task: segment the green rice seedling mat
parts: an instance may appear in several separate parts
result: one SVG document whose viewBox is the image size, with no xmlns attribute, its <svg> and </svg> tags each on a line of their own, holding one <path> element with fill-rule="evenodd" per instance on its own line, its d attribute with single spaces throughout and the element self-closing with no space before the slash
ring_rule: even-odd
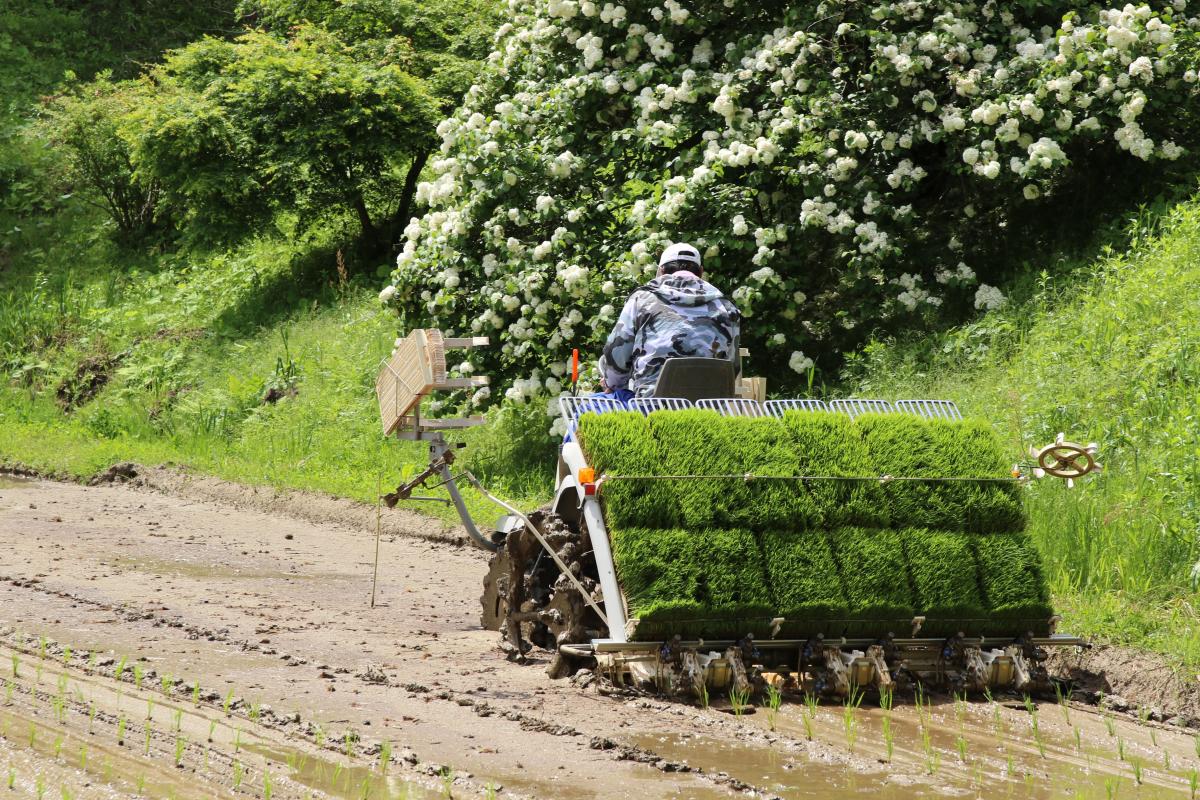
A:
<svg viewBox="0 0 1200 800">
<path fill-rule="evenodd" d="M 773 530 L 759 534 L 775 611 L 785 619 L 779 635 L 787 638 L 806 637 L 821 633 L 828 635 L 840 633 L 842 622 L 850 617 L 846 588 L 835 558 L 831 536 L 824 530 L 795 531 Z"/>
<path fill-rule="evenodd" d="M 986 616 L 982 599 L 973 541 L 979 535 L 915 529 L 901 531 L 909 571 L 913 584 L 916 613 L 926 618 L 920 633 L 926 636 L 950 636 L 960 631 L 977 630 Z"/>
<path fill-rule="evenodd" d="M 855 477 L 880 475 L 870 463 L 868 451 L 859 430 L 849 416 L 841 413 L 820 411 L 788 411 L 782 421 L 790 440 L 795 460 L 795 474 L 806 476 L 835 477 Z M 816 509 L 821 526 L 829 528 L 847 526 L 887 527 L 889 523 L 884 487 L 873 481 L 845 481 L 815 480 L 804 483 L 804 487 Z"/>
<path fill-rule="evenodd" d="M 877 474 L 904 477 L 954 478 L 950 481 L 895 481 L 883 485 L 891 524 L 895 527 L 913 527 L 985 533 L 1021 531 L 1026 521 L 1016 483 L 961 480 L 1009 478 L 1011 469 L 998 438 L 987 422 L 928 420 L 906 414 L 867 414 L 854 419 L 855 427 L 861 432 L 870 462 Z"/>
<path fill-rule="evenodd" d="M 792 442 L 783 424 L 775 418 L 724 417 L 709 409 L 650 414 L 650 429 L 662 457 L 651 474 L 680 476 L 697 475 L 723 476 L 705 480 L 675 480 L 644 483 L 643 490 L 673 492 L 679 500 L 680 523 L 690 527 L 741 527 L 759 531 L 771 527 L 813 527 L 821 517 L 804 485 L 796 480 L 769 480 L 773 477 L 795 477 L 798 464 Z M 739 477 L 750 473 L 764 479 L 746 480 Z"/>
<path fill-rule="evenodd" d="M 1027 534 L 1015 534 L 972 537 L 979 567 L 982 594 L 986 602 L 988 622 L 984 632 L 991 635 L 1003 635 L 1014 630 L 1019 633 L 1030 632 L 1041 635 L 1048 633 L 1048 621 L 1053 612 L 1049 600 L 1049 593 L 1040 558 Z"/>
<path fill-rule="evenodd" d="M 1010 474 L 1002 445 L 986 422 L 929 420 L 902 414 L 850 416 L 826 412 L 788 412 L 781 418 L 724 417 L 712 410 L 584 414 L 577 433 L 590 465 L 605 477 L 601 495 L 619 579 L 632 617 L 640 621 L 634 638 L 651 641 L 675 635 L 712 639 L 770 635 L 772 617 L 785 618 L 778 635 L 791 638 L 823 634 L 865 637 L 894 633 L 905 637 L 914 615 L 927 618 L 920 635 L 1016 635 L 1029 629 L 1044 634 L 1051 611 L 1041 563 L 1027 536 L 1019 486 L 1004 479 Z M 983 481 L 880 481 L 881 476 L 987 478 Z M 842 477 L 866 480 L 816 480 Z"/>
<path fill-rule="evenodd" d="M 684 530 L 680 529 L 630 528 L 613 532 L 614 557 L 631 616 L 640 619 L 637 638 L 659 638 L 676 633 L 689 637 L 714 638 L 726 636 L 735 622 L 740 636 L 752 631 L 765 636 L 769 631 L 773 602 L 757 538 L 747 530 L 729 529 Z"/>
<path fill-rule="evenodd" d="M 898 532 L 888 529 L 841 528 L 831 531 L 834 549 L 849 602 L 849 618 L 843 634 L 849 636 L 870 636 L 891 631 L 905 636 L 914 615 L 914 596 L 902 539 Z"/>
<path fill-rule="evenodd" d="M 589 464 L 600 474 L 662 474 L 645 472 L 664 460 L 656 439 L 651 436 L 648 418 L 637 412 L 612 412 L 601 414 L 583 414 L 578 421 L 577 435 L 587 454 Z M 604 487 L 604 503 L 608 525 L 619 527 L 670 527 L 678 524 L 680 517 L 676 493 L 668 481 L 656 481 L 653 485 L 632 481 L 614 481 Z"/>
</svg>

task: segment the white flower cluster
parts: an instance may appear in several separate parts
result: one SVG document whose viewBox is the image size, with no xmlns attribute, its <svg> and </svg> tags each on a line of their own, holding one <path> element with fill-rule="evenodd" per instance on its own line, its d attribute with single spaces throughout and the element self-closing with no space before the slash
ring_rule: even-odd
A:
<svg viewBox="0 0 1200 800">
<path fill-rule="evenodd" d="M 449 331 L 491 334 L 500 346 L 488 370 L 499 384 L 523 375 L 507 394 L 524 401 L 551 386 L 534 376 L 559 367 L 574 346 L 594 360 L 627 292 L 653 275 L 659 250 L 685 239 L 704 251 L 708 275 L 743 307 L 745 342 L 792 352 L 785 380 L 879 322 L 955 308 L 993 309 L 1005 302 L 984 250 L 1002 251 L 1005 236 L 1025 236 L 1007 221 L 1021 204 L 1060 202 L 1060 188 L 1077 174 L 1119 160 L 1176 161 L 1196 135 L 1176 109 L 1196 101 L 1200 22 L 1180 0 L 1163 7 L 1086 5 L 1075 0 L 1045 0 L 1036 10 L 999 0 L 872 0 L 856 5 L 827 0 L 793 6 L 773 19 L 751 0 L 630 2 L 587 0 L 509 0 L 510 22 L 500 29 L 485 73 L 467 93 L 461 109 L 438 127 L 442 145 L 416 195 L 429 211 L 408 225 L 393 280 L 379 298 L 398 307 L 407 326 L 435 324 Z"/>
<path fill-rule="evenodd" d="M 1002 292 L 998 288 L 984 284 L 980 284 L 975 294 L 974 303 L 975 308 L 981 310 L 991 310 L 1000 308 L 1005 304 L 1006 300 Z"/>
</svg>

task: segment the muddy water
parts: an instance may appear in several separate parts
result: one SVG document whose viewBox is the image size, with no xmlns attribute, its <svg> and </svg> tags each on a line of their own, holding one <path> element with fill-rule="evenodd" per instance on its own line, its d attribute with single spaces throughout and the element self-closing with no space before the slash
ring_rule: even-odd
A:
<svg viewBox="0 0 1200 800">
<path fill-rule="evenodd" d="M 31 479 L 6 473 L 0 473 L 0 491 L 4 490 L 19 489 L 31 489 L 36 487 L 36 482 Z"/>
<path fill-rule="evenodd" d="M 243 748 L 285 768 L 290 779 L 297 783 L 320 792 L 329 797 L 356 800 L 365 797 L 401 797 L 407 800 L 431 800 L 436 797 L 445 797 L 446 793 L 438 793 L 368 767 L 357 765 L 349 766 L 284 745 L 246 744 Z M 453 792 L 453 772 L 444 777 Z"/>
<path fill-rule="evenodd" d="M 899 706 L 889 712 L 878 709 L 819 706 L 813 715 L 804 705 L 784 705 L 774 723 L 779 738 L 769 747 L 703 735 L 638 736 L 633 743 L 666 757 L 711 771 L 720 771 L 788 800 L 849 798 L 867 792 L 884 800 L 915 797 L 976 796 L 1012 798 L 1109 797 L 1168 798 L 1194 797 L 1192 786 L 1200 766 L 1200 746 L 1191 734 L 1167 728 L 1132 725 L 1077 705 L 1033 704 L 1033 713 L 1022 703 L 955 702 L 946 700 L 921 707 Z M 829 764 L 806 756 L 797 744 L 818 743 L 841 749 L 860 759 L 856 764 Z M 749 722 L 758 727 L 771 726 L 761 709 Z"/>
<path fill-rule="evenodd" d="M 307 574 L 266 569 L 259 569 L 185 560 L 176 560 L 141 558 L 116 558 L 109 562 L 115 568 L 158 575 L 174 575 L 201 579 L 224 578 L 259 579 L 304 579 L 315 580 L 326 576 L 311 573 Z"/>
</svg>

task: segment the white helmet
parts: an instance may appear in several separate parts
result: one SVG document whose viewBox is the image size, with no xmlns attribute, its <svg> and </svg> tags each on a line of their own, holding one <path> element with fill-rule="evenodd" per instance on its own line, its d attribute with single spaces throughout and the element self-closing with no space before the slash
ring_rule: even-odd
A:
<svg viewBox="0 0 1200 800">
<path fill-rule="evenodd" d="M 696 248 L 686 243 L 677 243 L 670 246 L 664 250 L 660 257 L 658 265 L 660 268 L 673 261 L 683 261 L 695 264 L 697 268 L 702 268 L 701 256 Z"/>
</svg>

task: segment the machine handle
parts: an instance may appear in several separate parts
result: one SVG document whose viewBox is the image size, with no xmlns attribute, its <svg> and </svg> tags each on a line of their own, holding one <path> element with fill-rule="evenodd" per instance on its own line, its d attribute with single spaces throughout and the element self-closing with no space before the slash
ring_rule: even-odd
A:
<svg viewBox="0 0 1200 800">
<path fill-rule="evenodd" d="M 579 372 L 579 351 L 577 347 L 572 350 L 571 370 L 572 390 L 573 395 L 577 393 L 577 387 Z"/>
</svg>

